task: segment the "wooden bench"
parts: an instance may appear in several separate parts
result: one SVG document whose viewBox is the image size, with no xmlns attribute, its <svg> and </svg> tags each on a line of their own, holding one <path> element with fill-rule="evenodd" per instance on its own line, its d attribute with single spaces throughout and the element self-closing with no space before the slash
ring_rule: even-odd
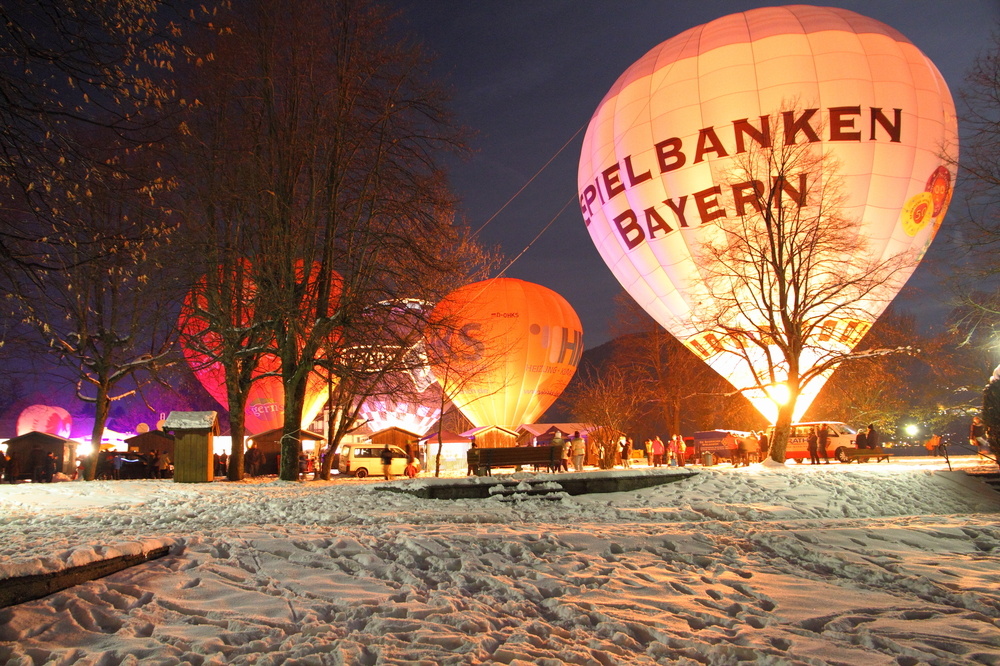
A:
<svg viewBox="0 0 1000 666">
<path fill-rule="evenodd" d="M 525 465 L 545 466 L 551 471 L 557 470 L 561 463 L 563 446 L 559 445 L 555 446 L 549 446 L 526 447 L 470 448 L 467 455 L 469 468 L 475 470 L 476 475 L 490 475 L 493 467 L 519 467 Z"/>
<path fill-rule="evenodd" d="M 850 463 L 855 461 L 860 463 L 864 462 L 868 462 L 870 458 L 875 458 L 875 462 L 888 461 L 893 454 L 883 452 L 881 446 L 873 449 L 844 449 L 843 454 L 845 459 L 844 462 Z"/>
</svg>

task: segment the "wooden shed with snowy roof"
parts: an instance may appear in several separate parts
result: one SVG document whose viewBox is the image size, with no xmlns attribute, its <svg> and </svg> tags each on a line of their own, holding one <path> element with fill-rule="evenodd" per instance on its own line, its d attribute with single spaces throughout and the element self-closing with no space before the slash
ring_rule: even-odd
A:
<svg viewBox="0 0 1000 666">
<path fill-rule="evenodd" d="M 163 431 L 174 435 L 174 481 L 181 483 L 200 483 L 214 481 L 214 462 L 213 458 L 214 436 L 220 433 L 217 411 L 198 411 L 186 412 L 174 411 L 169 414 L 163 425 Z"/>
<path fill-rule="evenodd" d="M 32 469 L 29 463 L 32 449 L 36 447 L 44 454 L 52 453 L 56 463 L 56 471 L 71 476 L 75 473 L 77 441 L 52 434 L 32 431 L 7 440 L 7 454 L 14 457 L 17 462 L 18 478 L 31 478 Z"/>
</svg>

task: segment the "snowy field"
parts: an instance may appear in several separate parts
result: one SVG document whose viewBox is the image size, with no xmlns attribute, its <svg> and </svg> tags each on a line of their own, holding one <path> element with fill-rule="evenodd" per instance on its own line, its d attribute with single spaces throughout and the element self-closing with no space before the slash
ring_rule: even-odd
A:
<svg viewBox="0 0 1000 666">
<path fill-rule="evenodd" d="M 889 463 L 694 468 L 695 477 L 641 491 L 513 502 L 482 500 L 424 500 L 384 490 L 384 481 L 280 482 L 184 484 L 153 480 L 0 485 L 0 577 L 48 571 L 170 544 L 170 555 L 35 601 L 0 610 L 0 663 L 9 664 L 575 664 L 795 664 L 908 665 L 1000 664 L 1000 493 L 958 469 L 978 464 L 974 458 L 960 458 L 950 473 L 941 459 L 921 458 Z M 401 489 L 431 482 L 417 479 L 392 482 Z"/>
</svg>

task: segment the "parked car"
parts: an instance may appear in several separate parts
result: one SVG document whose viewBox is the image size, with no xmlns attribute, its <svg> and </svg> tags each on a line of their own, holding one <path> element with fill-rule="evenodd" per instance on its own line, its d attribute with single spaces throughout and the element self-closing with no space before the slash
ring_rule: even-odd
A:
<svg viewBox="0 0 1000 666">
<path fill-rule="evenodd" d="M 349 474 L 359 478 L 364 478 L 371 474 L 382 475 L 382 467 L 381 456 L 384 446 L 366 444 L 359 445 L 342 446 L 339 453 L 337 468 L 340 474 Z M 407 463 L 407 454 L 400 446 L 390 445 L 389 447 L 392 452 L 391 475 L 396 476 L 404 476 Z M 415 459 L 413 463 L 419 473 L 420 470 L 420 461 Z"/>
<path fill-rule="evenodd" d="M 848 459 L 844 453 L 847 449 L 855 447 L 856 431 L 845 423 L 839 422 L 805 422 L 793 424 L 785 454 L 786 459 L 794 459 L 798 464 L 809 458 L 808 447 L 808 437 L 812 428 L 818 428 L 824 425 L 827 427 L 828 437 L 826 457 L 821 450 L 819 454 L 820 458 L 832 458 L 846 463 Z M 768 437 L 773 440 L 773 426 L 768 429 Z"/>
</svg>

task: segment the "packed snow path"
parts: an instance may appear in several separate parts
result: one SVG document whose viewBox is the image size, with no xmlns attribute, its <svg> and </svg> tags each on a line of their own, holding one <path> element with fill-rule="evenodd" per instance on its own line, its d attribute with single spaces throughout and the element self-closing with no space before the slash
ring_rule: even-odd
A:
<svg viewBox="0 0 1000 666">
<path fill-rule="evenodd" d="M 382 481 L 177 484 L 162 480 L 0 486 L 0 576 L 49 571 L 170 543 L 173 551 L 164 558 L 0 612 L 0 662 L 12 664 L 224 664 L 228 663 L 435 664 L 884 664 L 1000 664 L 1000 494 L 960 471 L 948 472 L 937 459 L 887 464 L 729 468 L 706 468 L 689 480 L 636 492 L 570 497 L 558 501 L 426 500 L 377 490 Z"/>
</svg>

